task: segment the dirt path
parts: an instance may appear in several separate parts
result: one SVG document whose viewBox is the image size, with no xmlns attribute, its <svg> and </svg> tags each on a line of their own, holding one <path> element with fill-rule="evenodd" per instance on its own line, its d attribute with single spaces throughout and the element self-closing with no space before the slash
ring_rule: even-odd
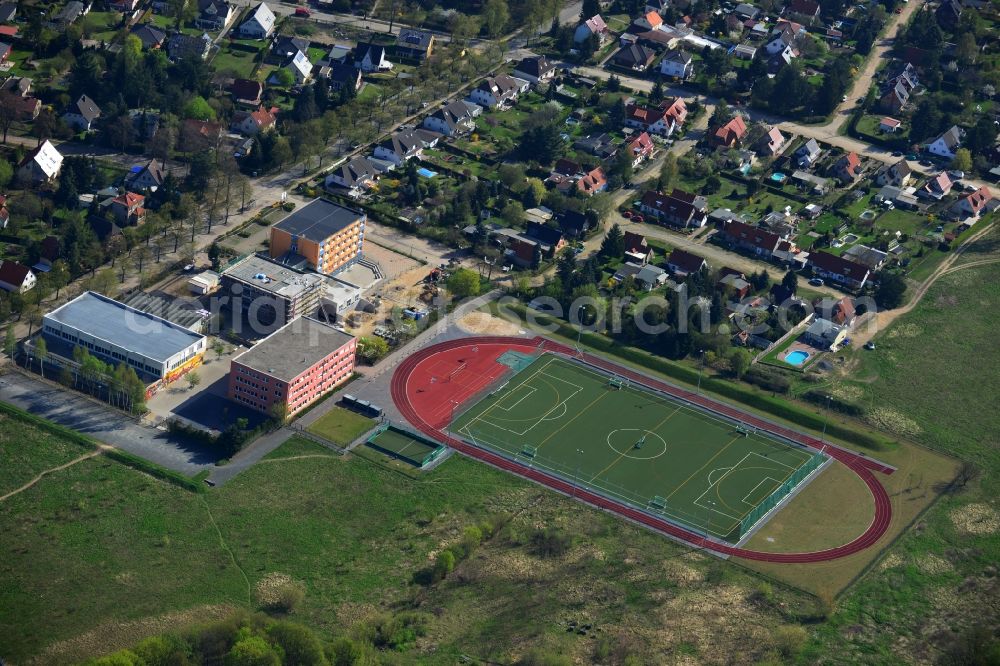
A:
<svg viewBox="0 0 1000 666">
<path fill-rule="evenodd" d="M 886 330 L 897 318 L 910 312 L 916 307 L 930 288 L 939 278 L 962 269 L 994 263 L 1000 261 L 1000 257 L 978 260 L 957 266 L 953 265 L 971 245 L 989 232 L 994 227 L 992 222 L 971 236 L 958 247 L 953 254 L 944 260 L 935 270 L 918 288 L 907 304 L 897 309 L 877 312 L 873 317 L 867 314 L 856 325 L 852 337 L 852 343 L 856 348 L 867 343 L 881 331 Z"/>
<path fill-rule="evenodd" d="M 95 450 L 90 453 L 83 455 L 64 464 L 43 471 L 28 482 L 22 486 L 10 492 L 0 496 L 0 501 L 4 501 L 11 497 L 20 493 L 32 487 L 44 477 L 58 471 L 65 469 L 83 461 L 97 456 L 114 447 L 102 444 Z"/>
<path fill-rule="evenodd" d="M 271 463 L 314 458 L 319 458 L 332 459 L 340 458 L 340 456 L 329 454 L 303 454 L 294 456 L 275 458 L 263 459 L 258 462 L 261 463 Z"/>
</svg>

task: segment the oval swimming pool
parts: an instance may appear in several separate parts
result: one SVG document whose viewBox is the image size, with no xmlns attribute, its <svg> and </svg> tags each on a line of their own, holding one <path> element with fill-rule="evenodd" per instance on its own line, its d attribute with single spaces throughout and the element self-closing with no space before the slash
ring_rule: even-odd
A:
<svg viewBox="0 0 1000 666">
<path fill-rule="evenodd" d="M 802 350 L 795 350 L 790 352 L 785 356 L 784 361 L 789 364 L 795 366 L 799 366 L 803 365 L 810 355 L 809 353 Z"/>
</svg>

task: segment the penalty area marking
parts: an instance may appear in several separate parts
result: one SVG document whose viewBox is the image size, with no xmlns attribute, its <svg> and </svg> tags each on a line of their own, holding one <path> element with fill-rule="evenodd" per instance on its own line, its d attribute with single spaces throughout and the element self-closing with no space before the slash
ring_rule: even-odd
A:
<svg viewBox="0 0 1000 666">
<path fill-rule="evenodd" d="M 607 436 L 607 442 L 609 447 L 618 454 L 623 457 L 637 460 L 650 460 L 658 458 L 664 455 L 667 449 L 667 444 L 660 434 L 644 429 L 636 428 L 621 428 L 610 431 Z M 644 441 L 644 446 L 649 446 L 651 437 L 659 441 L 659 451 L 652 455 L 635 455 L 631 451 L 641 451 L 642 449 L 635 448 L 635 444 L 642 438 Z M 635 438 L 628 438 L 627 445 L 622 451 L 612 443 L 612 437 L 617 433 L 626 433 L 628 432 L 636 433 Z M 653 443 L 654 447 L 658 445 Z"/>
</svg>

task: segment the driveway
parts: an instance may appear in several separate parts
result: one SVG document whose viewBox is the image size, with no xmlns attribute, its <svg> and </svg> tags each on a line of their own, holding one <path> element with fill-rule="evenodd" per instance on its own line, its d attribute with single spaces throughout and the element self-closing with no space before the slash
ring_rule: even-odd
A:
<svg viewBox="0 0 1000 666">
<path fill-rule="evenodd" d="M 14 369 L 0 376 L 0 400 L 39 416 L 187 476 L 192 476 L 205 469 L 212 469 L 217 456 L 211 451 L 200 445 L 183 440 L 159 429 L 143 425 L 117 411 L 93 401 L 73 391 L 22 374 Z"/>
</svg>

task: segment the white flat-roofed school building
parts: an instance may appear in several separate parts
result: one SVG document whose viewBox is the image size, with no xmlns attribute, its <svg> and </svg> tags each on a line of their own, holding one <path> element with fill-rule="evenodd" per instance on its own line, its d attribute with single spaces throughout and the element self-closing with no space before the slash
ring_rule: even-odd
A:
<svg viewBox="0 0 1000 666">
<path fill-rule="evenodd" d="M 207 346 L 206 338 L 183 327 L 93 292 L 85 292 L 78 297 L 47 314 L 43 318 L 42 334 L 55 343 L 85 348 L 93 355 L 113 364 L 124 363 L 134 368 L 139 376 L 146 379 L 171 381 L 201 363 Z"/>
</svg>

